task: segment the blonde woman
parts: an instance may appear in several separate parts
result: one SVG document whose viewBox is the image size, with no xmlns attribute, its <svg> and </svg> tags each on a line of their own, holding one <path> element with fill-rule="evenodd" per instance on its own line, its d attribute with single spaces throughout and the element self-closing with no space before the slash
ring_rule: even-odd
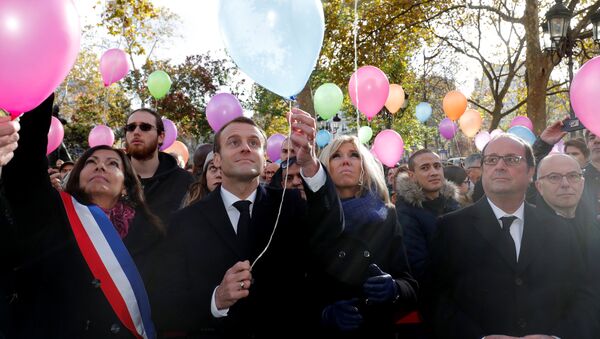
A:
<svg viewBox="0 0 600 339">
<path fill-rule="evenodd" d="M 379 337 L 385 332 L 385 336 L 394 337 L 394 327 L 393 316 L 400 310 L 407 310 L 414 305 L 416 284 L 410 275 L 402 239 L 402 232 L 388 194 L 382 166 L 364 146 L 354 136 L 340 136 L 334 140 L 321 152 L 320 161 L 328 169 L 342 203 L 345 220 L 345 229 L 342 236 L 327 256 L 328 276 L 316 278 L 315 294 L 319 296 L 320 303 L 318 309 L 321 319 L 321 325 L 333 337 Z"/>
</svg>

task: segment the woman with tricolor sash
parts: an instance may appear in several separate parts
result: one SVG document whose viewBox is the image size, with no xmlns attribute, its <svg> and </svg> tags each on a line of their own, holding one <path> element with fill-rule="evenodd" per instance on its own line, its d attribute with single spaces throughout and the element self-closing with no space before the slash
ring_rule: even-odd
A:
<svg viewBox="0 0 600 339">
<path fill-rule="evenodd" d="M 3 170 L 2 176 L 17 230 L 16 242 L 21 249 L 19 266 L 15 268 L 17 276 L 17 293 L 12 304 L 16 315 L 15 338 L 156 338 L 156 331 L 149 305 L 154 303 L 157 287 L 152 285 L 162 256 L 159 249 L 166 229 L 146 207 L 140 182 L 124 152 L 108 146 L 97 146 L 86 151 L 74 166 L 64 192 L 58 192 L 51 185 L 47 172 L 46 146 L 53 101 L 53 95 L 36 108 L 22 117 L 19 146 L 12 161 Z"/>
</svg>

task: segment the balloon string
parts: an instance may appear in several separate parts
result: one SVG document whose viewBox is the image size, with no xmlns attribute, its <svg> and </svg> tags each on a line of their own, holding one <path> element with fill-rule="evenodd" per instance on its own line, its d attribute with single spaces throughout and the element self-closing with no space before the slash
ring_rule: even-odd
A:
<svg viewBox="0 0 600 339">
<path fill-rule="evenodd" d="M 358 81 L 358 71 L 357 73 L 358 65 L 358 51 L 357 47 L 358 25 L 358 0 L 354 0 L 354 12 L 353 35 L 354 57 L 354 64 L 355 86 L 355 92 L 356 104 L 355 108 L 357 125 L 357 136 L 358 138 L 358 133 L 360 126 L 360 115 L 358 107 L 359 107 Z"/>
<path fill-rule="evenodd" d="M 455 133 L 453 137 L 453 138 L 455 142 L 459 158 L 461 156 L 462 156 L 461 152 L 460 151 L 458 140 L 458 138 L 456 136 L 457 133 Z"/>
<path fill-rule="evenodd" d="M 271 235 L 267 244 L 261 253 L 257 257 L 252 264 L 250 269 L 252 269 L 268 249 L 271 243 L 277 228 L 281 213 L 286 191 L 288 177 L 287 172 L 289 168 L 289 164 L 290 158 L 289 153 L 289 147 L 291 147 L 291 116 L 292 102 L 290 99 L 289 104 L 289 109 L 288 111 L 290 115 L 287 119 L 288 123 L 288 133 L 287 137 L 288 145 L 288 156 L 286 160 L 285 173 L 282 169 L 282 174 L 284 177 L 284 181 L 282 194 L 277 216 Z"/>
<path fill-rule="evenodd" d="M 108 118 L 108 114 L 109 96 L 109 87 L 107 86 L 105 86 L 105 99 L 104 110 L 102 118 L 104 126 L 105 125 L 107 125 Z"/>
</svg>

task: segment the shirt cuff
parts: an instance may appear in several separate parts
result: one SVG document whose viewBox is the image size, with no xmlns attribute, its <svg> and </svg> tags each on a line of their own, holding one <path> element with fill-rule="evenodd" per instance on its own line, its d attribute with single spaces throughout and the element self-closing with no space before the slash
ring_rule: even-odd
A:
<svg viewBox="0 0 600 339">
<path fill-rule="evenodd" d="M 218 310 L 216 306 L 216 301 L 215 296 L 218 285 L 213 291 L 212 297 L 211 300 L 211 312 L 213 316 L 213 317 L 218 318 L 226 317 L 228 314 L 229 308 L 224 309 L 222 310 Z"/>
<path fill-rule="evenodd" d="M 319 169 L 316 174 L 312 177 L 306 177 L 304 174 L 302 169 L 301 168 L 300 173 L 302 177 L 312 192 L 317 192 L 320 188 L 324 186 L 326 182 L 326 175 L 321 163 L 319 161 Z"/>
</svg>

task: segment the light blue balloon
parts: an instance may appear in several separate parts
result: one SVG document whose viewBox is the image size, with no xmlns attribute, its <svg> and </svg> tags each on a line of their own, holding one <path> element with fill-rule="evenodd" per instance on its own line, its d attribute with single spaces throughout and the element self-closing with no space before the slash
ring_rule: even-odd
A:
<svg viewBox="0 0 600 339">
<path fill-rule="evenodd" d="M 219 22 L 221 34 L 228 52 L 239 68 L 260 85 L 281 96 L 289 98 L 299 93 L 305 86 L 316 64 L 322 45 L 325 26 L 323 8 L 320 0 L 220 0 L 219 5 Z"/>
<path fill-rule="evenodd" d="M 326 130 L 319 130 L 316 135 L 316 142 L 319 147 L 325 147 L 331 140 L 331 134 Z"/>
<path fill-rule="evenodd" d="M 523 126 L 513 126 L 507 130 L 507 134 L 508 133 L 518 136 L 530 145 L 533 145 L 536 139 L 536 137 L 532 131 L 531 131 L 527 128 Z"/>
<path fill-rule="evenodd" d="M 416 118 L 422 123 L 426 122 L 430 117 L 432 113 L 432 108 L 430 104 L 426 102 L 420 102 L 416 107 Z"/>
</svg>

